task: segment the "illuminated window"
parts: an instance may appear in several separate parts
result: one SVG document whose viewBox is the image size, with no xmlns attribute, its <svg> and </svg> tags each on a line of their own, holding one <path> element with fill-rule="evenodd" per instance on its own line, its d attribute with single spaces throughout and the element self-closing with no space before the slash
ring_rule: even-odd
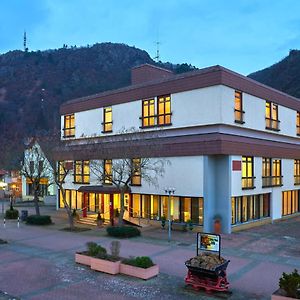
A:
<svg viewBox="0 0 300 300">
<path fill-rule="evenodd" d="M 65 115 L 64 118 L 64 127 L 63 129 L 64 133 L 64 137 L 66 138 L 75 137 L 75 115 L 73 114 L 69 115 Z"/>
<path fill-rule="evenodd" d="M 155 112 L 155 100 L 153 99 L 149 99 L 147 100 L 143 100 L 142 105 L 142 127 L 148 127 L 155 126 L 155 117 L 156 119 Z"/>
<path fill-rule="evenodd" d="M 147 127 L 170 125 L 171 125 L 171 96 L 169 95 L 164 95 L 166 96 L 161 96 L 157 97 L 157 114 L 155 114 L 155 99 L 153 99 L 143 100 L 142 105 L 142 128 Z"/>
<path fill-rule="evenodd" d="M 243 106 L 242 92 L 238 91 L 235 91 L 235 107 L 234 105 L 235 121 L 236 123 L 240 123 L 242 124 L 244 123 L 243 119 L 244 115 Z"/>
<path fill-rule="evenodd" d="M 141 185 L 141 159 L 137 158 L 133 159 L 132 160 L 132 170 L 133 174 L 131 180 L 131 185 Z"/>
<path fill-rule="evenodd" d="M 75 161 L 74 163 L 75 167 L 74 168 L 74 183 L 89 183 L 90 179 L 90 170 L 89 161 Z"/>
<path fill-rule="evenodd" d="M 286 191 L 282 192 L 282 216 L 288 215 L 296 213 L 300 211 L 299 208 L 300 208 L 299 203 L 299 192 L 298 190 L 295 190 L 291 191 Z"/>
<path fill-rule="evenodd" d="M 103 109 L 103 132 L 112 132 L 112 107 L 107 107 Z"/>
<path fill-rule="evenodd" d="M 295 159 L 294 162 L 294 184 L 296 185 L 300 184 L 300 159 Z"/>
<path fill-rule="evenodd" d="M 277 131 L 281 130 L 279 128 L 279 124 L 280 122 L 278 118 L 278 105 L 272 102 L 268 101 L 266 101 L 265 116 L 266 125 L 266 129 L 268 129 Z"/>
<path fill-rule="evenodd" d="M 232 224 L 236 224 L 240 223 L 249 222 L 270 216 L 270 194 L 257 194 L 259 195 L 254 195 L 234 197 L 231 198 Z"/>
<path fill-rule="evenodd" d="M 264 187 L 277 186 L 281 186 L 282 184 L 281 165 L 281 159 L 263 158 L 262 161 L 263 170 L 262 171 L 262 186 Z"/>
<path fill-rule="evenodd" d="M 297 112 L 296 123 L 296 131 L 297 135 L 300 135 L 300 112 Z"/>
<path fill-rule="evenodd" d="M 110 184 L 111 186 L 112 182 L 112 160 L 110 159 L 105 159 L 104 162 L 104 178 L 103 180 L 105 184 Z"/>
<path fill-rule="evenodd" d="M 245 189 L 249 189 L 254 188 L 254 178 L 255 180 L 254 173 L 254 166 L 253 157 L 248 157 L 243 156 L 242 159 L 242 188 Z"/>
<path fill-rule="evenodd" d="M 157 100 L 158 119 L 158 125 L 167 125 L 171 124 L 171 99 L 170 95 L 165 95 L 167 96 L 159 96 Z"/>
</svg>

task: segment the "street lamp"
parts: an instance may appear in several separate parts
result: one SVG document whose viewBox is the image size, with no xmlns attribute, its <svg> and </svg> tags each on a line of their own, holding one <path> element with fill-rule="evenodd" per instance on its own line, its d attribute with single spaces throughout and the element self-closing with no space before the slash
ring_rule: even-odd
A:
<svg viewBox="0 0 300 300">
<path fill-rule="evenodd" d="M 167 187 L 169 188 L 165 188 L 165 193 L 168 194 L 168 242 L 172 241 L 171 240 L 171 216 L 170 212 L 171 208 L 171 195 L 174 195 L 175 191 L 175 188 Z"/>
</svg>

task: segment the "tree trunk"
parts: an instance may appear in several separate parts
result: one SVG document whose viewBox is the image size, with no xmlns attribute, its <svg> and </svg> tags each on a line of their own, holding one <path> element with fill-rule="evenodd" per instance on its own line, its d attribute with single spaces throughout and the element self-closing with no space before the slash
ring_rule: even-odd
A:
<svg viewBox="0 0 300 300">
<path fill-rule="evenodd" d="M 71 209 L 66 207 L 65 205 L 65 208 L 67 212 L 68 218 L 70 229 L 72 232 L 74 229 L 74 220 Z"/>
<path fill-rule="evenodd" d="M 120 209 L 119 220 L 119 224 L 121 227 L 124 223 L 123 219 L 125 207 L 124 208 L 125 204 L 124 206 L 125 202 L 124 204 L 125 193 L 123 189 L 121 189 L 120 192 Z"/>
<path fill-rule="evenodd" d="M 40 215 L 39 202 L 38 204 L 39 199 L 38 194 L 38 190 L 35 189 L 34 192 L 34 199 L 33 199 L 35 207 L 36 212 L 36 216 L 37 215 L 39 216 Z"/>
</svg>

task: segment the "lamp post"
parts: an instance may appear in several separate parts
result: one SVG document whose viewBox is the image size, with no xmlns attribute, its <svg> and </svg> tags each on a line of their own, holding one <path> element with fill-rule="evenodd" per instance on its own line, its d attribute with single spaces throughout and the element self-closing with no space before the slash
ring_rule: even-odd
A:
<svg viewBox="0 0 300 300">
<path fill-rule="evenodd" d="M 175 191 L 175 188 L 167 187 L 169 188 L 165 188 L 165 193 L 168 194 L 168 242 L 172 241 L 171 240 L 171 213 L 170 215 L 171 207 L 171 195 L 174 195 Z"/>
</svg>

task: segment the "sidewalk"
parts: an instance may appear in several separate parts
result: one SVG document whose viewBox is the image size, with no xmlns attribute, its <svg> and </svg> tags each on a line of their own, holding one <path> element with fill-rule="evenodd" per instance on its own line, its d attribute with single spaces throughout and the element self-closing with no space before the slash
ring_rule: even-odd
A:
<svg viewBox="0 0 300 300">
<path fill-rule="evenodd" d="M 202 292 L 198 292 L 185 288 L 184 279 L 187 270 L 183 262 L 196 254 L 196 234 L 177 232 L 172 232 L 172 243 L 167 243 L 167 230 L 157 229 L 143 230 L 143 234 L 140 238 L 121 240 L 121 256 L 137 256 L 147 255 L 152 257 L 154 261 L 159 264 L 161 273 L 158 277 L 148 281 L 137 280 L 124 276 L 113 276 L 91 271 L 87 268 L 79 266 L 74 263 L 74 251 L 85 249 L 85 242 L 94 241 L 108 248 L 112 239 L 107 237 L 104 229 L 95 228 L 90 231 L 79 233 L 70 233 L 57 230 L 66 226 L 65 212 L 61 211 L 57 212 L 53 208 L 41 207 L 43 214 L 51 214 L 56 224 L 45 227 L 28 226 L 23 224 L 18 229 L 15 221 L 8 221 L 4 230 L 0 217 L 0 238 L 8 240 L 9 245 L 0 245 L 0 290 L 24 299 L 139 299 L 215 299 Z M 278 288 L 278 280 L 283 271 L 289 272 L 296 268 L 300 269 L 300 216 L 279 223 L 266 225 L 258 228 L 222 236 L 222 255 L 231 261 L 228 267 L 230 289 L 233 293 L 230 297 L 226 295 L 217 295 L 217 299 L 221 298 L 240 299 L 270 299 L 270 295 Z"/>
</svg>

